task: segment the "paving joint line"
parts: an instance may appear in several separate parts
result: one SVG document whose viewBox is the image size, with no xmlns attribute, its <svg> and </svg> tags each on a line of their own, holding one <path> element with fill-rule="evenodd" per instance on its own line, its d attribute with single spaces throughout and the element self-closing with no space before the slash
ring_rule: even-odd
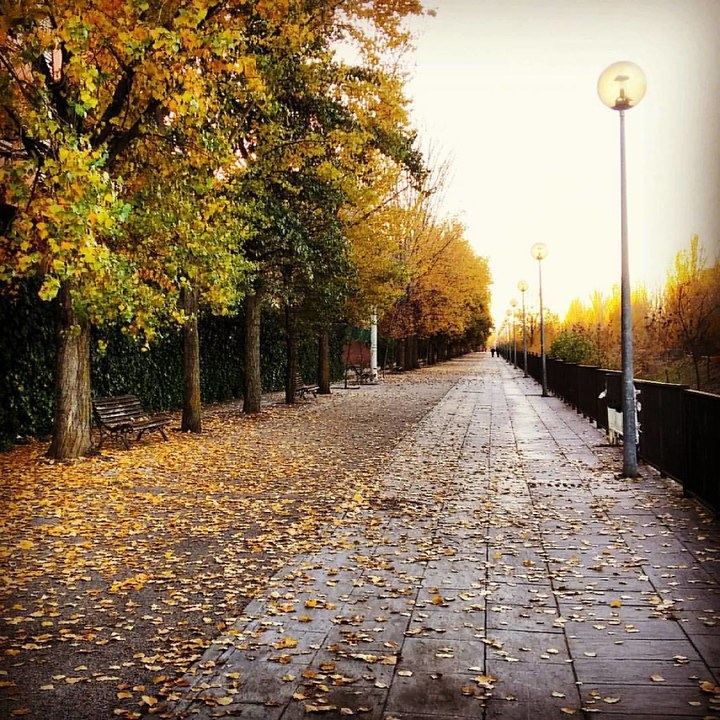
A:
<svg viewBox="0 0 720 720">
<path fill-rule="evenodd" d="M 585 710 L 581 690 L 582 682 L 578 675 L 574 656 L 572 652 L 566 630 L 566 623 L 562 624 L 562 634 L 569 660 L 568 664 L 571 669 L 575 684 L 577 702 L 584 719 L 589 720 L 590 713 Z M 559 601 L 555 591 L 554 583 L 548 560 L 548 550 L 545 543 L 544 533 L 539 533 L 539 541 L 543 552 L 548 573 L 548 578 L 558 618 L 562 616 Z M 533 509 L 536 507 L 533 489 L 527 481 L 526 462 L 520 455 L 515 424 L 511 413 L 509 418 L 516 447 L 523 471 L 524 480 Z M 559 443 L 548 429 L 546 424 L 537 412 L 533 405 L 528 400 L 527 405 L 533 409 L 538 419 L 559 448 Z M 561 453 L 566 458 L 565 454 Z"/>
</svg>

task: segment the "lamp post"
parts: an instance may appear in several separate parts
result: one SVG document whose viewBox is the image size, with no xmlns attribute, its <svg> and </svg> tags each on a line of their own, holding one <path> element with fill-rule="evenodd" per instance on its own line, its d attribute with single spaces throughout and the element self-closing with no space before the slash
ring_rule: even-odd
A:
<svg viewBox="0 0 720 720">
<path fill-rule="evenodd" d="M 542 397 L 548 397 L 545 347 L 544 322 L 543 294 L 542 293 L 542 277 L 541 264 L 542 260 L 546 258 L 548 253 L 547 247 L 543 242 L 538 242 L 532 245 L 531 250 L 532 257 L 538 261 L 539 285 L 540 328 L 541 361 L 542 391 Z"/>
<path fill-rule="evenodd" d="M 527 364 L 527 348 L 526 327 L 525 304 L 525 293 L 528 289 L 528 285 L 526 281 L 522 280 L 518 284 L 518 288 L 521 293 L 522 303 L 522 328 L 523 350 L 523 358 L 524 378 L 528 377 Z"/>
<path fill-rule="evenodd" d="M 512 328 L 513 359 L 513 364 L 517 369 L 517 354 L 516 331 L 516 311 L 517 301 L 514 297 L 510 302 L 511 306 Z"/>
<path fill-rule="evenodd" d="M 511 312 L 510 308 L 506 308 L 506 332 L 507 360 L 508 362 L 512 362 L 511 334 L 511 330 L 510 319 Z"/>
<path fill-rule="evenodd" d="M 627 202 L 625 144 L 625 111 L 637 105 L 646 93 L 646 79 L 642 69 L 632 62 L 624 61 L 612 64 L 603 71 L 598 80 L 597 88 L 600 99 L 608 107 L 619 112 L 620 128 L 620 180 L 621 202 L 621 328 L 622 374 L 623 450 L 623 477 L 637 477 L 637 439 L 635 390 L 633 382 L 633 347 L 632 324 L 631 289 L 629 275 L 629 262 L 627 220 Z"/>
<path fill-rule="evenodd" d="M 371 314 L 370 337 L 370 369 L 371 379 L 374 384 L 378 381 L 378 318 L 376 309 L 374 306 Z"/>
</svg>

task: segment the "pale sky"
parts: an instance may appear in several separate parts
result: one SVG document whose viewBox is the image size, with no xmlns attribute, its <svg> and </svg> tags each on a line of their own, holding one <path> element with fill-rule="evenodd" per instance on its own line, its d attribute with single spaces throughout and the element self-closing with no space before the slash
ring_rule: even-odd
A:
<svg viewBox="0 0 720 720">
<path fill-rule="evenodd" d="M 445 209 L 465 222 L 468 238 L 479 253 L 489 257 L 493 278 L 493 317 L 500 322 L 521 278 L 529 281 L 528 304 L 537 304 L 537 264 L 528 249 L 536 240 L 547 243 L 550 255 L 543 263 L 543 285 L 546 307 L 563 315 L 574 296 L 586 299 L 594 289 L 609 291 L 620 278 L 619 168 L 619 117 L 600 102 L 595 89 L 600 72 L 614 61 L 631 60 L 644 69 L 649 87 L 641 104 L 626 113 L 631 281 L 655 287 L 662 283 L 678 249 L 688 246 L 691 235 L 697 232 L 709 256 L 716 257 L 720 249 L 720 0 L 433 0 L 438 16 L 414 22 L 417 50 L 411 61 L 409 86 L 413 122 L 426 146 L 431 145 L 451 160 L 451 178 L 445 194 Z"/>
</svg>

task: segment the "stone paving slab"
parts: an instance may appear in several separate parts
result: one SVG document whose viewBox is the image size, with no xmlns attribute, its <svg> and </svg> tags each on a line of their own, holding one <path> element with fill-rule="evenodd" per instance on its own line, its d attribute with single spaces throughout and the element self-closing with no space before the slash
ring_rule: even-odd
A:
<svg viewBox="0 0 720 720">
<path fill-rule="evenodd" d="M 313 556 L 294 558 L 272 580 L 265 596 L 250 602 L 238 624 L 215 642 L 180 685 L 164 715 L 169 717 L 274 719 L 362 717 L 383 720 L 478 718 L 659 718 L 720 717 L 716 680 L 720 657 L 720 531 L 705 510 L 685 498 L 677 486 L 646 468 L 639 480 L 619 480 L 620 450 L 608 446 L 602 434 L 555 398 L 541 398 L 536 385 L 500 360 L 477 354 L 467 360 L 467 374 L 396 448 L 374 495 L 364 498 L 321 537 Z"/>
</svg>

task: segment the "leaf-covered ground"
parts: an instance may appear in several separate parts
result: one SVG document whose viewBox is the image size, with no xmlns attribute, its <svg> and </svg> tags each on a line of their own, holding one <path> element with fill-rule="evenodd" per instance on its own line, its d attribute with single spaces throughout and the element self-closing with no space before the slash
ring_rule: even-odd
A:
<svg viewBox="0 0 720 720">
<path fill-rule="evenodd" d="M 61 465 L 44 460 L 45 444 L 35 443 L 1 454 L 0 577 L 0 716 L 87 720 L 127 716 L 152 707 L 163 687 L 186 672 L 221 631 L 233 625 L 247 603 L 265 587 L 269 578 L 293 556 L 317 549 L 339 513 L 353 505 L 390 455 L 397 441 L 444 395 L 465 370 L 461 363 L 451 363 L 417 373 L 387 378 L 381 386 L 349 390 L 294 407 L 269 404 L 257 418 L 243 417 L 237 403 L 209 408 L 202 436 L 172 433 L 168 443 L 153 434 L 126 451 L 119 445 L 107 445 L 101 456 Z"/>
<path fill-rule="evenodd" d="M 644 466 L 637 481 L 617 477 L 622 453 L 605 442 L 602 434 L 556 398 L 541 398 L 538 386 L 500 360 L 479 356 L 466 358 L 467 374 L 396 447 L 373 487 L 342 515 L 321 546 L 293 559 L 270 580 L 267 591 L 249 603 L 235 625 L 222 632 L 181 682 L 169 688 L 147 714 L 162 718 L 293 720 L 320 715 L 328 720 L 356 716 L 368 720 L 430 720 L 472 718 L 487 720 L 594 718 L 598 720 L 717 719 L 720 710 L 718 608 L 720 597 L 720 529 L 710 514 L 683 496 L 678 485 Z"/>
</svg>

